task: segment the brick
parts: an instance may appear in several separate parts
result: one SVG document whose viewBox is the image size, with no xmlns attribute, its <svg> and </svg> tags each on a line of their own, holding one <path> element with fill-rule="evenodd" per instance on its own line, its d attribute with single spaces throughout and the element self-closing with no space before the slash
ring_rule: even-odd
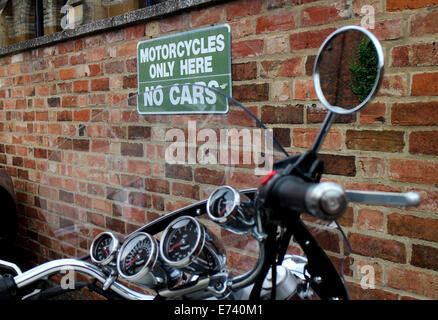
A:
<svg viewBox="0 0 438 320">
<path fill-rule="evenodd" d="M 78 80 L 73 83 L 73 91 L 77 93 L 86 92 L 88 92 L 89 88 L 88 80 Z"/>
<path fill-rule="evenodd" d="M 224 172 L 206 168 L 195 168 L 194 173 L 194 181 L 202 184 L 221 185 L 225 182 L 225 176 Z"/>
<path fill-rule="evenodd" d="M 69 68 L 71 69 L 66 69 L 60 70 L 60 80 L 66 80 L 75 78 L 75 69 L 73 68 Z"/>
<path fill-rule="evenodd" d="M 92 79 L 91 82 L 91 90 L 94 91 L 108 91 L 109 89 L 109 78 L 103 78 L 99 79 Z"/>
<path fill-rule="evenodd" d="M 366 230 L 383 231 L 384 227 L 384 219 L 383 214 L 382 212 L 378 210 L 364 209 L 359 209 L 358 212 L 356 225 L 358 229 Z"/>
<path fill-rule="evenodd" d="M 307 31 L 295 33 L 291 34 L 289 39 L 290 43 L 290 47 L 291 51 L 294 50 L 301 50 L 306 49 L 317 48 L 321 46 L 324 41 L 330 34 L 336 30 L 336 28 L 327 28 L 327 29 Z"/>
<path fill-rule="evenodd" d="M 423 66 L 438 65 L 438 43 L 434 41 L 435 42 L 429 43 L 420 43 L 409 46 L 410 54 L 409 65 L 414 66 Z"/>
<path fill-rule="evenodd" d="M 264 46 L 264 40 L 262 39 L 254 39 L 252 40 L 246 40 L 238 42 L 233 42 L 231 45 L 231 57 L 234 59 L 242 58 L 259 56 L 263 54 Z"/>
<path fill-rule="evenodd" d="M 259 34 L 269 32 L 287 30 L 293 29 L 296 26 L 293 12 L 288 12 L 266 16 L 262 16 L 256 19 L 256 34 Z"/>
<path fill-rule="evenodd" d="M 188 23 L 189 19 L 187 19 L 187 16 L 183 14 L 179 15 L 177 15 L 163 19 L 160 19 L 159 24 L 160 30 L 162 33 L 166 33 L 171 31 L 182 30 L 188 27 Z"/>
<path fill-rule="evenodd" d="M 305 129 L 303 128 L 294 128 L 293 133 L 293 142 L 294 146 L 304 148 L 308 148 L 312 146 L 315 139 L 320 129 L 314 128 Z M 328 133 L 324 142 L 321 148 L 323 149 L 336 150 L 341 150 L 342 146 L 342 137 L 341 133 L 337 130 L 332 129 Z"/>
<path fill-rule="evenodd" d="M 356 172 L 355 157 L 353 156 L 329 155 L 331 154 L 320 154 L 320 158 L 324 161 L 324 173 L 329 174 L 347 176 L 356 176 Z"/>
<path fill-rule="evenodd" d="M 246 63 L 232 64 L 231 68 L 233 81 L 237 81 L 248 80 L 256 79 L 257 75 L 257 66 L 256 62 L 250 62 Z"/>
<path fill-rule="evenodd" d="M 283 147 L 290 147 L 291 145 L 291 129 L 287 128 L 273 128 L 273 134 L 279 142 Z"/>
<path fill-rule="evenodd" d="M 301 26 L 311 26 L 327 24 L 333 22 L 337 21 L 342 20 L 341 11 L 338 7 L 346 5 L 338 2 L 333 5 L 327 5 L 313 6 L 305 8 L 301 11 Z"/>
<path fill-rule="evenodd" d="M 146 178 L 145 181 L 146 182 L 145 186 L 146 190 L 153 192 L 168 194 L 169 194 L 170 186 L 168 181 L 164 180 L 148 178 Z"/>
<path fill-rule="evenodd" d="M 418 211 L 438 213 L 438 191 L 434 190 L 413 189 L 412 191 L 418 192 L 419 193 L 421 198 L 421 202 L 419 206 L 415 207 L 414 211 L 415 210 Z"/>
<path fill-rule="evenodd" d="M 417 37 L 422 36 L 428 34 L 433 34 L 438 32 L 438 26 L 436 23 L 438 16 L 438 10 L 433 10 L 435 11 L 430 11 L 426 13 L 417 14 L 411 18 L 410 28 L 411 32 L 411 36 Z"/>
<path fill-rule="evenodd" d="M 144 187 L 144 182 L 143 178 L 139 177 L 135 175 L 130 175 L 122 174 L 121 177 L 121 185 L 124 187 L 130 187 L 134 188 L 141 189 Z"/>
<path fill-rule="evenodd" d="M 394 159 L 389 159 L 389 177 L 391 180 L 400 181 L 421 183 L 436 184 L 438 183 L 438 163 L 433 161 L 416 160 Z"/>
<path fill-rule="evenodd" d="M 438 0 L 387 0 L 387 3 L 386 7 L 387 11 L 396 11 L 408 9 L 415 9 L 419 8 L 433 5 L 438 4 Z"/>
<path fill-rule="evenodd" d="M 129 57 L 136 56 L 137 52 L 137 42 L 135 41 L 126 43 L 123 44 L 118 46 L 117 49 L 117 56 L 120 57 Z"/>
<path fill-rule="evenodd" d="M 375 27 L 372 31 L 375 36 L 381 41 L 388 40 L 393 40 L 401 38 L 403 36 L 402 19 L 398 18 L 397 19 L 378 21 L 375 22 Z"/>
<path fill-rule="evenodd" d="M 223 7 L 217 6 L 219 7 L 211 7 L 197 11 L 192 12 L 191 15 L 191 24 L 193 27 L 208 24 L 213 24 L 218 22 L 222 18 L 223 12 L 224 11 Z"/>
<path fill-rule="evenodd" d="M 173 182 L 172 185 L 172 193 L 173 195 L 187 198 L 191 199 L 198 200 L 200 199 L 199 194 L 200 194 L 199 185 L 193 185 L 182 183 L 177 182 Z"/>
<path fill-rule="evenodd" d="M 438 132 L 432 131 L 423 131 L 421 132 L 412 132 L 409 137 L 409 152 L 412 154 L 419 154 L 438 155 Z"/>
<path fill-rule="evenodd" d="M 436 125 L 438 122 L 438 102 L 413 102 L 411 103 L 394 103 L 392 107 L 391 116 L 391 121 L 393 125 L 411 126 L 427 126 Z"/>
<path fill-rule="evenodd" d="M 436 231 L 438 227 L 438 220 L 434 219 L 426 218 L 422 218 L 414 216 L 403 214 L 393 213 L 387 216 L 387 229 L 389 234 L 401 236 L 407 236 L 405 237 L 420 239 L 437 242 L 438 240 L 438 235 Z"/>
<path fill-rule="evenodd" d="M 133 40 L 144 37 L 145 35 L 145 25 L 143 24 L 139 24 L 137 25 L 131 26 L 124 29 L 124 34 L 125 40 Z"/>
<path fill-rule="evenodd" d="M 73 116 L 71 111 L 67 110 L 65 110 L 57 112 L 57 121 L 71 121 L 73 120 Z"/>
<path fill-rule="evenodd" d="M 144 140 L 150 138 L 151 134 L 151 129 L 150 127 L 140 126 L 132 126 L 128 127 L 128 139 L 139 139 Z"/>
<path fill-rule="evenodd" d="M 269 86 L 268 82 L 263 84 L 259 84 L 241 85 L 233 86 L 232 90 L 233 92 L 233 98 L 241 102 L 260 101 L 265 101 L 269 100 Z"/>
<path fill-rule="evenodd" d="M 108 74 L 116 74 L 123 73 L 124 71 L 124 62 L 122 61 L 113 61 L 109 62 L 104 65 L 105 71 Z"/>
<path fill-rule="evenodd" d="M 102 60 L 109 58 L 108 52 L 106 48 L 94 48 L 96 49 L 89 50 L 87 53 L 87 62 L 94 62 Z"/>
<path fill-rule="evenodd" d="M 294 99 L 299 100 L 317 100 L 317 97 L 313 81 L 312 79 L 306 80 L 305 80 L 298 79 L 294 81 L 293 93 L 294 91 Z"/>
<path fill-rule="evenodd" d="M 123 89 L 137 89 L 137 75 L 131 75 L 127 76 L 124 76 L 123 79 Z"/>
<path fill-rule="evenodd" d="M 247 36 L 255 34 L 255 22 L 250 18 L 246 19 L 240 19 L 229 23 L 231 30 L 231 36 L 234 40 L 246 37 Z"/>
<path fill-rule="evenodd" d="M 86 122 L 90 120 L 90 111 L 88 110 L 81 110 L 77 111 L 74 111 L 73 117 L 74 121 Z"/>
<path fill-rule="evenodd" d="M 242 0 L 244 1 L 240 1 L 228 4 L 226 7 L 226 12 L 227 20 L 231 20 L 233 19 L 240 18 L 257 14 L 262 10 L 263 1 L 261 0 Z"/>
<path fill-rule="evenodd" d="M 273 38 L 269 38 L 265 40 L 265 47 L 266 53 L 268 56 L 270 55 L 286 53 L 288 52 L 288 40 L 287 36 L 280 36 Z"/>
<path fill-rule="evenodd" d="M 360 123 L 365 124 L 380 123 L 384 123 L 386 119 L 386 105 L 383 103 L 372 103 L 370 104 L 360 111 Z"/>
<path fill-rule="evenodd" d="M 291 106 L 293 105 L 289 105 L 284 107 L 266 106 L 261 107 L 261 121 L 266 124 L 277 124 L 281 123 L 298 124 L 303 124 L 303 106 L 301 105 Z"/>
<path fill-rule="evenodd" d="M 300 57 L 296 57 L 298 58 L 293 58 L 286 60 L 280 64 L 278 74 L 276 75 L 280 76 L 291 77 L 297 76 L 302 74 L 302 58 Z"/>
<path fill-rule="evenodd" d="M 379 90 L 378 93 L 379 96 L 406 96 L 407 94 L 407 78 L 403 75 L 386 75 L 383 79 Z"/>
<path fill-rule="evenodd" d="M 76 107 L 77 105 L 77 96 L 64 96 L 62 97 L 61 106 L 64 107 Z"/>
<path fill-rule="evenodd" d="M 138 207 L 147 208 L 151 207 L 152 203 L 152 200 L 151 195 L 143 192 L 139 192 L 133 191 L 129 193 L 129 204 L 133 205 Z"/>
<path fill-rule="evenodd" d="M 437 84 L 438 77 L 438 73 L 423 73 L 421 74 L 414 74 L 412 78 L 411 95 L 414 96 L 434 96 L 438 95 L 438 82 Z"/>
<path fill-rule="evenodd" d="M 361 131 L 351 130 L 346 130 L 346 145 L 348 149 L 359 150 L 375 151 L 388 152 L 399 152 L 403 150 L 404 146 L 404 133 L 399 131 L 383 131 L 365 130 Z"/>
<path fill-rule="evenodd" d="M 385 160 L 380 158 L 378 158 L 359 157 L 358 162 L 363 173 L 365 177 L 370 178 L 375 178 L 384 176 L 386 167 Z"/>
<path fill-rule="evenodd" d="M 438 271 L 438 249 L 433 247 L 418 244 L 412 244 L 412 250 L 411 265 L 427 269 Z"/>
<path fill-rule="evenodd" d="M 400 46 L 396 47 L 391 48 L 391 66 L 394 67 L 405 67 L 410 65 L 410 56 L 409 58 L 410 52 L 410 47 L 408 46 Z"/>
<path fill-rule="evenodd" d="M 122 143 L 121 146 L 121 153 L 123 156 L 127 155 L 125 156 L 143 157 L 144 155 L 143 144 L 139 143 Z"/>
<path fill-rule="evenodd" d="M 348 236 L 352 249 L 354 253 L 366 256 L 378 258 L 394 262 L 402 263 L 406 263 L 406 248 L 404 244 L 400 242 L 393 240 L 384 239 L 371 236 L 354 233 Z"/>
<path fill-rule="evenodd" d="M 75 50 L 75 43 L 74 41 L 70 41 L 68 42 L 60 43 L 58 46 L 58 52 L 59 54 L 63 54 L 76 51 Z"/>
<path fill-rule="evenodd" d="M 193 177 L 193 173 L 191 167 L 175 164 L 166 164 L 165 167 L 165 174 L 166 178 L 178 179 L 183 180 L 192 181 Z"/>
<path fill-rule="evenodd" d="M 387 285 L 393 288 L 410 292 L 428 297 L 435 299 L 438 299 L 438 278 L 436 275 L 417 270 L 412 270 L 406 269 L 396 266 L 387 269 Z"/>
<path fill-rule="evenodd" d="M 87 139 L 73 139 L 73 150 L 78 151 L 89 151 L 90 141 Z"/>
</svg>

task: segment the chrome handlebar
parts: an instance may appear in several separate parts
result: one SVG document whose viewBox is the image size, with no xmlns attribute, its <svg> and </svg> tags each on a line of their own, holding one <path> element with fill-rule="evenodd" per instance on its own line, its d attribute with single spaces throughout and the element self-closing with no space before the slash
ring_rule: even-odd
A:
<svg viewBox="0 0 438 320">
<path fill-rule="evenodd" d="M 22 288 L 27 286 L 34 282 L 43 278 L 57 273 L 63 271 L 70 270 L 79 272 L 89 276 L 104 284 L 108 277 L 96 266 L 94 264 L 84 261 L 73 259 L 60 259 L 45 263 L 20 274 L 14 277 L 14 281 L 17 287 L 18 288 Z M 131 289 L 119 282 L 115 281 L 108 287 L 113 291 L 126 299 L 133 300 L 150 300 L 154 299 L 154 296 L 138 292 Z"/>
</svg>

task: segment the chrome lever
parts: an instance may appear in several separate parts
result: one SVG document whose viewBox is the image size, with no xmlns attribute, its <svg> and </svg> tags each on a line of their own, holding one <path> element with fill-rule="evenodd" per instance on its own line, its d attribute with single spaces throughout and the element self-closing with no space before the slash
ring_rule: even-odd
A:
<svg viewBox="0 0 438 320">
<path fill-rule="evenodd" d="M 420 204 L 421 200 L 419 193 L 415 192 L 398 193 L 390 192 L 359 191 L 353 190 L 346 190 L 346 195 L 349 202 L 354 202 L 371 204 L 375 204 L 397 206 L 417 206 Z"/>
</svg>

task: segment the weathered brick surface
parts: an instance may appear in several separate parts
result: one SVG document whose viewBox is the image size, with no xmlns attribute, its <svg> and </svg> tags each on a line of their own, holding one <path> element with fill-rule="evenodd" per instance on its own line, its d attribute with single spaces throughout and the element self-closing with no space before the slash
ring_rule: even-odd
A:
<svg viewBox="0 0 438 320">
<path fill-rule="evenodd" d="M 318 48 L 329 34 L 341 26 L 362 23 L 364 5 L 374 6 L 375 18 L 374 33 L 382 43 L 386 57 L 385 75 L 375 101 L 355 115 L 337 117 L 322 148 L 326 180 L 340 182 L 345 188 L 396 192 L 414 190 L 421 194 L 423 203 L 417 208 L 396 208 L 350 204 L 340 223 L 347 231 L 353 248 L 352 265 L 344 268 L 351 296 L 356 299 L 421 299 L 438 297 L 437 229 L 438 225 L 438 160 L 438 54 L 436 37 L 438 33 L 438 12 L 436 0 L 360 0 L 351 2 L 342 0 L 235 0 L 215 3 L 212 7 L 199 7 L 155 20 L 103 32 L 18 53 L 0 57 L 0 163 L 12 176 L 17 194 L 20 222 L 19 243 L 36 262 L 86 253 L 94 236 L 107 229 L 123 236 L 169 211 L 205 198 L 219 185 L 229 184 L 239 188 L 256 187 L 263 177 L 254 175 L 251 164 L 239 164 L 228 170 L 208 165 L 170 164 L 163 161 L 167 146 L 157 139 L 164 129 L 153 128 L 155 123 L 171 128 L 185 125 L 186 119 L 167 116 L 139 117 L 126 100 L 137 91 L 137 64 L 136 51 L 138 41 L 207 26 L 229 23 L 231 31 L 231 45 L 233 97 L 242 102 L 269 126 L 291 155 L 310 147 L 326 114 L 317 99 L 313 84 L 312 71 Z M 255 263 L 255 243 L 215 229 L 228 247 L 227 255 L 233 271 L 246 269 Z M 347 244 L 332 230 L 325 230 L 315 234 L 322 246 L 331 252 L 331 258 L 338 266 Z M 377 288 L 364 290 L 360 286 L 360 277 L 354 267 L 372 265 L 376 272 Z M 239 110 L 231 110 L 226 122 L 231 126 L 256 126 L 255 122 Z M 220 129 L 226 125 L 221 117 L 211 117 L 211 121 Z M 102 113 L 103 107 L 116 104 L 120 107 Z M 299 253 L 299 249 L 292 244 L 288 252 Z M 77 238 L 68 233 L 74 227 Z M 243 160 L 242 152 L 237 152 L 237 159 Z M 62 236 L 55 235 L 53 230 L 61 230 Z"/>
</svg>

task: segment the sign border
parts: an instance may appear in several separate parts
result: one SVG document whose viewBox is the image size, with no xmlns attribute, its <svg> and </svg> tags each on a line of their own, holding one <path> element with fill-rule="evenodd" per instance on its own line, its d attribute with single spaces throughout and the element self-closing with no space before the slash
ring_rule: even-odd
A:
<svg viewBox="0 0 438 320">
<path fill-rule="evenodd" d="M 136 107 L 138 114 L 144 115 L 175 114 L 225 114 L 229 112 L 229 108 L 228 97 L 226 103 L 226 109 L 223 111 L 174 111 L 152 112 L 140 112 L 138 104 L 138 96 L 143 93 L 138 92 L 140 85 L 139 69 L 140 63 L 139 54 L 139 46 L 144 43 L 153 41 L 160 40 L 176 36 L 182 34 L 188 34 L 202 31 L 215 29 L 225 27 L 228 29 L 228 54 L 230 61 L 228 68 L 228 74 L 221 74 L 229 76 L 229 85 L 230 97 L 232 97 L 232 89 L 231 66 L 231 29 L 229 24 L 223 24 L 221 25 L 213 26 L 179 33 L 175 34 L 168 35 L 161 37 L 140 41 L 137 44 L 137 102 Z M 226 95 L 224 92 L 224 98 Z"/>
</svg>

